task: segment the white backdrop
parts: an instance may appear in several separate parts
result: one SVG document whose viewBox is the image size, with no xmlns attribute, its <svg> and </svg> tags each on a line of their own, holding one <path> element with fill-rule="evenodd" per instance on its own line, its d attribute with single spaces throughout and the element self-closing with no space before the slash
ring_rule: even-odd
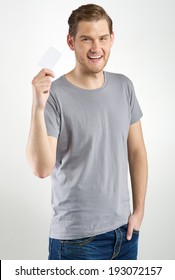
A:
<svg viewBox="0 0 175 280">
<path fill-rule="evenodd" d="M 18 0 L 0 0 L 0 87 L 1 91 L 0 116 L 1 139 L 0 146 L 1 173 L 0 180 L 0 259 L 47 259 L 48 238 L 51 215 L 51 183 L 50 178 L 42 179 L 35 178 L 27 162 L 25 153 L 30 121 L 31 103 L 32 99 L 31 90 L 31 81 L 33 77 L 40 69 L 36 64 L 49 46 L 53 46 L 63 53 L 62 57 L 58 63 L 53 69 L 57 77 L 72 69 L 74 65 L 74 55 L 66 45 L 67 26 L 67 19 L 73 9 L 89 1 L 78 0 L 71 1 L 45 0 L 32 0 L 28 1 Z M 174 201 L 175 193 L 175 109 L 175 21 L 174 17 L 175 5 L 174 0 L 102 0 L 93 2 L 102 5 L 113 19 L 115 35 L 115 41 L 106 70 L 125 74 L 132 80 L 135 86 L 137 96 L 144 114 L 142 122 L 149 163 L 149 180 L 145 216 L 140 235 L 139 259 L 175 259 L 175 227 L 174 223 L 175 205 Z"/>
</svg>

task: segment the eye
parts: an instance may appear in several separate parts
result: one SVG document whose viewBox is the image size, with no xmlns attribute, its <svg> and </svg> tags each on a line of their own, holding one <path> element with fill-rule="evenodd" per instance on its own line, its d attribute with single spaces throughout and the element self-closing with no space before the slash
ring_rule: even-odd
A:
<svg viewBox="0 0 175 280">
<path fill-rule="evenodd" d="M 89 38 L 84 38 L 82 39 L 84 42 L 88 42 L 92 40 Z"/>
<path fill-rule="evenodd" d="M 100 41 L 105 41 L 109 38 L 106 36 L 102 37 L 101 36 Z"/>
</svg>

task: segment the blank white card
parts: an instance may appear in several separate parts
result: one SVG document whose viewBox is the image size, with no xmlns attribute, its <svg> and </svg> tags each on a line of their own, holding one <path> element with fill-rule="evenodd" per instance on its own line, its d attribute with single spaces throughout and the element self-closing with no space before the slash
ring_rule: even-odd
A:
<svg viewBox="0 0 175 280">
<path fill-rule="evenodd" d="M 45 68 L 52 69 L 56 64 L 62 55 L 63 54 L 56 49 L 51 46 L 52 47 L 49 47 L 47 51 L 45 53 L 41 58 L 38 63 L 38 64 L 41 68 Z"/>
</svg>

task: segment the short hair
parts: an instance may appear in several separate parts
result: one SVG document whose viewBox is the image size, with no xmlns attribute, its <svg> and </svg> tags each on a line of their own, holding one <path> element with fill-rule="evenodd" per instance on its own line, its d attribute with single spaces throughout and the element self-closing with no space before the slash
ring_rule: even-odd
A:
<svg viewBox="0 0 175 280">
<path fill-rule="evenodd" d="M 110 34 L 112 34 L 113 30 L 113 25 L 112 20 L 107 13 L 101 6 L 94 4 L 86 4 L 88 5 L 83 5 L 78 8 L 75 10 L 73 10 L 69 18 L 68 19 L 69 30 L 68 32 L 71 37 L 75 37 L 76 36 L 78 23 L 81 21 L 96 21 L 104 19 L 106 20 L 108 25 Z"/>
</svg>

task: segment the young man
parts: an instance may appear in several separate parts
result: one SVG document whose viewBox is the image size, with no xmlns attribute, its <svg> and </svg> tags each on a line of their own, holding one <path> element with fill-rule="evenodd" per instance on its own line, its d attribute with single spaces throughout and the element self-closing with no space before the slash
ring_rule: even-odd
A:
<svg viewBox="0 0 175 280">
<path fill-rule="evenodd" d="M 147 160 L 140 120 L 142 113 L 135 94 L 132 82 L 124 75 L 111 73 L 104 71 L 114 39 L 114 35 L 112 27 L 112 21 L 103 8 L 97 5 L 90 4 L 84 5 L 73 11 L 68 21 L 69 27 L 69 33 L 67 37 L 67 42 L 71 50 L 75 53 L 76 62 L 75 69 L 51 83 L 54 73 L 50 70 L 44 69 L 32 80 L 33 90 L 33 101 L 31 126 L 27 149 L 27 156 L 35 175 L 41 178 L 51 175 L 52 181 L 52 197 L 53 215 L 50 232 L 49 259 L 100 259 L 137 259 L 139 229 L 143 218 L 145 197 L 147 181 Z M 127 178 L 128 170 L 128 161 L 131 177 L 133 200 L 133 212 L 130 211 L 130 201 Z"/>
</svg>

